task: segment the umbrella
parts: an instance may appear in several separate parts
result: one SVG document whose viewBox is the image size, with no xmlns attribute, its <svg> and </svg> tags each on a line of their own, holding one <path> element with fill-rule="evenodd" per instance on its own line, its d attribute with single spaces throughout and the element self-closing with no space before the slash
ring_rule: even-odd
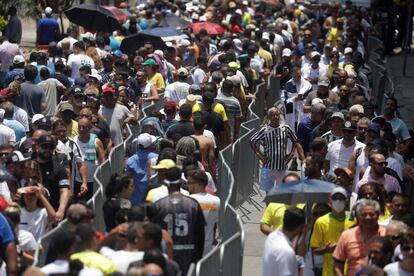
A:
<svg viewBox="0 0 414 276">
<path fill-rule="evenodd" d="M 170 14 L 166 14 L 162 20 L 156 24 L 155 25 L 154 27 L 172 27 L 178 29 L 182 29 L 186 27 L 191 23 L 173 14 L 169 13 Z"/>
<path fill-rule="evenodd" d="M 336 184 L 315 179 L 305 179 L 276 185 L 271 189 L 265 198 L 264 201 L 268 203 L 273 202 L 283 203 L 287 204 L 308 203 L 328 202 L 331 191 L 338 185 L 334 185 Z"/>
<path fill-rule="evenodd" d="M 170 41 L 176 40 L 180 40 L 188 37 L 184 33 L 171 27 L 166 27 L 162 28 L 156 28 L 145 30 L 137 34 L 129 36 L 122 40 L 120 50 L 124 52 L 129 54 L 133 54 L 136 50 L 143 46 L 148 41 L 152 43 L 155 49 L 166 50 L 167 46 L 165 42 Z"/>
<path fill-rule="evenodd" d="M 214 35 L 223 34 L 225 31 L 223 27 L 216 23 L 208 22 L 197 22 L 189 25 L 189 26 L 195 33 L 199 33 L 201 29 L 205 29 L 209 35 Z"/>
<path fill-rule="evenodd" d="M 121 28 L 121 25 L 115 16 L 107 9 L 99 5 L 93 4 L 82 4 L 75 7 L 69 9 L 64 12 L 69 21 L 76 24 L 88 29 L 93 29 L 97 31 L 107 32 L 111 32 Z"/>
<path fill-rule="evenodd" d="M 124 11 L 114 6 L 103 6 L 105 9 L 110 11 L 119 22 L 124 22 L 128 19 L 128 15 L 123 12 Z"/>
</svg>

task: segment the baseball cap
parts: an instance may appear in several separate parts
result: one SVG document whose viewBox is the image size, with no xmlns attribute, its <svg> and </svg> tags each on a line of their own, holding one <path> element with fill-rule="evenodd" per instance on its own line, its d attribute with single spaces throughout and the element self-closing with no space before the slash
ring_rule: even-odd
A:
<svg viewBox="0 0 414 276">
<path fill-rule="evenodd" d="M 352 178 L 352 171 L 350 169 L 346 168 L 336 168 L 334 171 L 335 175 L 339 176 L 338 175 L 338 174 L 343 173 L 349 178 Z"/>
<path fill-rule="evenodd" d="M 13 60 L 13 64 L 18 64 L 23 63 L 25 62 L 25 58 L 21 55 L 17 55 L 15 56 L 14 56 Z"/>
<path fill-rule="evenodd" d="M 323 104 L 323 100 L 319 98 L 314 98 L 313 100 L 312 98 L 311 104 L 312 106 L 318 104 Z"/>
<path fill-rule="evenodd" d="M 286 49 L 283 49 L 282 53 L 282 57 L 286 57 L 284 56 L 289 57 L 290 57 L 292 53 L 292 51 L 288 48 L 284 48 Z"/>
<path fill-rule="evenodd" d="M 150 146 L 155 142 L 157 138 L 154 136 L 147 133 L 141 133 L 136 139 L 138 145 L 142 145 L 144 148 L 148 148 Z"/>
<path fill-rule="evenodd" d="M 348 198 L 348 194 L 346 190 L 342 187 L 338 187 L 340 186 L 336 187 L 331 191 L 330 196 L 331 197 L 336 194 L 340 194 L 347 198 Z"/>
<path fill-rule="evenodd" d="M 117 50 L 113 52 L 113 55 L 117 57 L 122 57 L 123 53 L 122 51 L 118 50 Z"/>
<path fill-rule="evenodd" d="M 182 39 L 178 44 L 178 46 L 182 46 L 187 47 L 191 45 L 191 42 L 187 39 Z"/>
<path fill-rule="evenodd" d="M 163 169 L 169 169 L 175 167 L 176 165 L 174 161 L 170 159 L 164 159 L 160 161 L 159 161 L 157 165 L 152 166 L 151 168 L 156 170 Z"/>
<path fill-rule="evenodd" d="M 59 112 L 63 112 L 69 110 L 73 112 L 74 110 L 72 104 L 71 104 L 68 102 L 64 102 L 59 106 L 58 111 Z"/>
<path fill-rule="evenodd" d="M 349 113 L 354 114 L 362 114 L 364 113 L 364 109 L 362 105 L 358 104 L 356 104 L 352 105 L 349 109 Z"/>
<path fill-rule="evenodd" d="M 30 157 L 24 157 L 24 155 L 19 151 L 16 150 L 9 154 L 6 160 L 6 164 L 21 162 L 25 161 L 30 159 Z"/>
<path fill-rule="evenodd" d="M 85 33 L 80 35 L 84 40 L 95 41 L 95 38 L 93 34 L 89 32 L 87 32 Z"/>
<path fill-rule="evenodd" d="M 47 129 L 52 127 L 52 125 L 51 120 L 47 117 L 43 117 L 39 119 L 36 122 L 36 124 L 38 128 Z M 47 128 L 44 128 L 45 127 Z"/>
<path fill-rule="evenodd" d="M 366 132 L 371 131 L 369 132 L 373 132 L 378 135 L 380 134 L 380 125 L 376 123 L 371 123 L 373 122 L 369 123 L 368 128 L 367 126 Z"/>
<path fill-rule="evenodd" d="M 349 54 L 353 53 L 353 49 L 350 47 L 346 47 L 344 50 L 344 54 Z"/>
<path fill-rule="evenodd" d="M 226 78 L 226 80 L 230 80 L 233 84 L 233 86 L 237 87 L 240 86 L 241 82 L 241 80 L 239 76 L 237 75 L 232 75 L 234 76 L 230 76 Z"/>
<path fill-rule="evenodd" d="M 69 94 L 74 96 L 79 95 L 83 95 L 83 90 L 81 86 L 77 85 L 73 86 L 70 90 Z"/>
<path fill-rule="evenodd" d="M 106 86 L 108 87 L 106 87 L 102 90 L 102 94 L 111 93 L 111 94 L 115 94 L 116 92 L 114 88 L 110 87 Z"/>
<path fill-rule="evenodd" d="M 342 112 L 334 112 L 331 116 L 330 118 L 332 119 L 335 118 L 339 118 L 343 120 L 344 122 L 345 120 L 344 116 Z"/>
<path fill-rule="evenodd" d="M 227 65 L 231 68 L 236 69 L 240 69 L 240 64 L 237 62 L 233 61 L 231 62 Z"/>
<path fill-rule="evenodd" d="M 328 78 L 322 78 L 324 77 L 318 79 L 318 86 L 323 86 L 328 87 L 330 83 Z"/>
<path fill-rule="evenodd" d="M 177 75 L 183 77 L 189 76 L 188 75 L 188 70 L 186 68 L 182 67 L 177 70 Z"/>
<path fill-rule="evenodd" d="M 357 126 L 355 122 L 351 121 L 346 121 L 343 126 L 342 129 L 345 130 L 350 130 L 355 131 L 357 128 Z"/>
<path fill-rule="evenodd" d="M 32 118 L 31 123 L 33 124 L 40 120 L 41 119 L 46 117 L 42 114 L 34 114 Z"/>
<path fill-rule="evenodd" d="M 344 21 L 342 17 L 338 17 L 336 21 L 338 23 L 344 23 Z"/>
<path fill-rule="evenodd" d="M 48 145 L 55 146 L 55 140 L 49 135 L 44 135 L 40 137 L 39 136 L 38 143 L 39 146 L 44 145 Z"/>
<path fill-rule="evenodd" d="M 319 52 L 315 51 L 314 50 L 311 54 L 311 59 L 313 59 L 315 57 L 319 56 L 320 57 L 321 56 Z"/>
<path fill-rule="evenodd" d="M 229 2 L 228 7 L 231 8 L 235 8 L 237 6 L 235 2 L 231 1 L 233 2 Z"/>
<path fill-rule="evenodd" d="M 237 39 L 233 39 L 233 43 L 235 47 L 238 51 L 243 51 L 243 47 L 242 42 L 241 40 L 236 38 Z"/>
<path fill-rule="evenodd" d="M 46 7 L 44 11 L 46 15 L 51 15 L 53 11 L 51 7 Z"/>
<path fill-rule="evenodd" d="M 148 59 L 141 64 L 144 65 L 148 65 L 153 66 L 157 65 L 157 63 L 154 59 L 150 58 L 151 59 Z"/>
<path fill-rule="evenodd" d="M 89 77 L 93 78 L 97 80 L 99 81 L 97 82 L 101 82 L 102 81 L 102 77 L 98 72 L 96 69 L 92 69 L 92 73 L 88 75 L 90 76 Z"/>
<path fill-rule="evenodd" d="M 177 108 L 176 104 L 175 102 L 170 100 L 171 101 L 166 101 L 164 104 L 164 110 L 176 110 Z"/>
<path fill-rule="evenodd" d="M 308 43 L 305 45 L 305 49 L 308 48 L 314 48 L 314 45 L 312 43 Z"/>
<path fill-rule="evenodd" d="M 196 100 L 197 100 L 195 95 L 190 94 L 188 95 L 187 95 L 185 100 L 185 104 L 189 104 L 193 106 L 194 105 L 196 104 Z"/>
</svg>

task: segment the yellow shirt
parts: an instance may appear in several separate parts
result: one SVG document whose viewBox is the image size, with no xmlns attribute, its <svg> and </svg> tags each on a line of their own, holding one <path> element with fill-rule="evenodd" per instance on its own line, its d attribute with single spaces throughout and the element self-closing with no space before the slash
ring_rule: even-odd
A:
<svg viewBox="0 0 414 276">
<path fill-rule="evenodd" d="M 258 55 L 265 60 L 266 66 L 266 67 L 270 67 L 273 66 L 273 61 L 271 53 L 267 51 L 262 48 L 260 48 L 258 52 Z"/>
<path fill-rule="evenodd" d="M 71 255 L 70 259 L 73 260 L 78 260 L 88 267 L 97 269 L 101 271 L 105 275 L 109 275 L 115 272 L 116 271 L 116 267 L 114 263 L 109 259 L 98 253 L 93 251 L 85 251 L 83 252 L 76 253 L 72 255 Z"/>
<path fill-rule="evenodd" d="M 325 246 L 329 244 L 336 244 L 343 231 L 349 228 L 355 224 L 355 221 L 350 221 L 348 211 L 346 214 L 346 218 L 341 221 L 333 217 L 331 212 L 317 219 L 315 223 L 310 241 L 310 246 L 313 248 L 319 248 Z M 322 276 L 334 275 L 333 270 L 334 261 L 333 260 L 332 253 L 325 253 L 323 256 L 323 269 Z"/>
<path fill-rule="evenodd" d="M 73 121 L 72 119 L 71 124 L 67 125 L 67 136 L 71 138 L 72 138 L 76 137 L 79 133 L 78 132 L 78 122 L 74 120 Z"/>
<path fill-rule="evenodd" d="M 329 64 L 328 67 L 328 77 L 332 77 L 333 73 L 335 69 L 343 69 L 343 66 L 339 64 L 337 67 L 336 67 L 331 64 Z"/>
<path fill-rule="evenodd" d="M 225 110 L 223 105 L 219 103 L 214 103 L 213 106 L 213 112 L 217 113 L 223 121 L 224 122 L 228 121 L 228 118 Z M 202 108 L 200 104 L 196 103 L 197 104 L 193 105 L 192 111 L 193 113 L 197 112 L 202 111 Z"/>
<path fill-rule="evenodd" d="M 148 83 L 154 84 L 155 85 L 157 89 L 165 89 L 165 84 L 163 76 L 159 73 L 157 71 L 152 77 L 148 79 Z"/>
<path fill-rule="evenodd" d="M 334 48 L 335 47 L 337 46 L 337 38 L 343 34 L 344 30 L 340 30 L 335 27 L 332 27 L 330 31 L 327 36 L 327 40 L 330 41 Z"/>
<path fill-rule="evenodd" d="M 273 230 L 277 230 L 282 228 L 283 226 L 283 222 L 284 214 L 287 208 L 291 206 L 292 205 L 280 203 L 270 203 L 265 210 L 261 219 L 260 223 L 262 224 L 266 224 L 272 226 Z M 302 208 L 306 205 L 304 204 L 297 204 L 296 206 L 299 208 L 304 209 Z"/>
</svg>

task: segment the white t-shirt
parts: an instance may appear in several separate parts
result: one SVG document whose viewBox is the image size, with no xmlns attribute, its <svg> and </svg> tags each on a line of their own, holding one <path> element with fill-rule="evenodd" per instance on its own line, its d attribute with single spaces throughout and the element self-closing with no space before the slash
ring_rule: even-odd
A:
<svg viewBox="0 0 414 276">
<path fill-rule="evenodd" d="M 79 68 L 85 65 L 89 65 L 93 70 L 95 67 L 94 61 L 88 56 L 84 54 L 71 54 L 68 59 L 67 65 L 71 66 L 72 70 L 71 78 L 75 80 L 80 77 Z"/>
<path fill-rule="evenodd" d="M 207 193 L 200 193 L 196 194 L 191 194 L 191 197 L 197 200 L 203 212 L 205 219 L 206 223 L 205 228 L 205 240 L 204 244 L 203 257 L 212 250 L 213 246 L 214 236 L 214 225 L 218 224 L 220 205 L 220 199 L 217 197 Z"/>
<path fill-rule="evenodd" d="M 164 198 L 164 197 L 168 196 L 168 188 L 164 185 L 163 185 L 159 187 L 154 189 L 152 197 L 152 201 L 150 202 L 154 203 L 160 199 Z M 189 196 L 189 192 L 186 190 L 182 188 L 180 188 L 180 193 L 185 195 L 188 196 Z"/>
<path fill-rule="evenodd" d="M 201 84 L 206 76 L 206 73 L 202 69 L 198 68 L 194 70 L 193 75 L 193 84 L 200 85 L 200 82 Z"/>
<path fill-rule="evenodd" d="M 37 250 L 38 246 L 38 244 L 35 239 L 32 233 L 22 229 L 19 229 L 18 236 L 19 246 L 22 251 L 31 251 L 33 252 Z"/>
<path fill-rule="evenodd" d="M 350 157 L 354 150 L 355 150 L 360 147 L 365 147 L 365 144 L 362 143 L 355 139 L 355 143 L 349 147 L 345 147 L 342 143 L 343 139 L 341 139 L 332 142 L 328 144 L 328 151 L 325 159 L 330 161 L 330 168 L 329 172 L 331 175 L 335 175 L 333 171 L 337 168 L 347 168 L 349 164 Z"/>
<path fill-rule="evenodd" d="M 138 261 L 142 260 L 144 256 L 144 252 L 140 251 L 129 251 L 121 250 L 115 251 L 108 247 L 104 247 L 100 250 L 100 254 L 112 260 L 116 267 L 117 271 L 126 274 L 129 266 L 132 262 Z"/>
<path fill-rule="evenodd" d="M 290 241 L 284 234 L 281 230 L 276 230 L 268 235 L 265 241 L 264 247 L 263 262 L 263 266 L 262 275 L 265 276 L 273 275 L 284 276 L 298 276 L 298 265 L 295 252 L 293 249 Z"/>
<path fill-rule="evenodd" d="M 21 212 L 19 228 L 23 230 L 25 230 L 33 234 L 34 237 L 36 241 L 39 241 L 41 237 L 45 234 L 47 229 L 46 229 L 48 222 L 48 216 L 47 212 L 45 208 L 38 208 L 31 212 L 28 212 L 26 208 L 22 207 L 24 208 L 21 208 Z"/>
<path fill-rule="evenodd" d="M 55 260 L 55 261 L 41 268 L 41 271 L 47 275 L 62 274 L 67 274 L 69 271 L 69 262 L 66 260 Z M 94 268 L 85 267 L 84 265 L 84 268 L 80 271 L 79 276 L 101 276 L 105 275 L 99 270 Z"/>
<path fill-rule="evenodd" d="M 0 123 L 0 144 L 16 143 L 16 136 L 14 130 Z"/>
<path fill-rule="evenodd" d="M 183 82 L 177 81 L 173 83 L 166 86 L 165 91 L 164 98 L 169 98 L 173 101 L 178 105 L 181 99 L 186 99 L 186 96 L 190 93 L 188 93 L 190 86 L 190 84 Z"/>
<path fill-rule="evenodd" d="M 388 265 L 383 268 L 385 269 L 383 269 L 387 276 L 410 276 L 414 274 L 405 271 L 400 267 L 399 262 L 393 262 L 395 263 L 388 264 Z"/>
</svg>

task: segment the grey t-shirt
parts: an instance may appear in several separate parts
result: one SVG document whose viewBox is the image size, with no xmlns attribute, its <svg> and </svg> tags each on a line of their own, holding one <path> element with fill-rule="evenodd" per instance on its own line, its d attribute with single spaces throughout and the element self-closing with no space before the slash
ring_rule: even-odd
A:
<svg viewBox="0 0 414 276">
<path fill-rule="evenodd" d="M 113 146 L 115 146 L 123 142 L 122 129 L 123 124 L 124 120 L 128 117 L 133 116 L 129 110 L 124 106 L 117 103 L 114 108 L 111 109 L 104 106 L 103 105 L 100 107 L 99 114 L 103 116 L 109 125 L 111 138 L 112 140 Z"/>
<path fill-rule="evenodd" d="M 41 113 L 41 103 L 46 101 L 46 98 L 44 90 L 39 86 L 27 81 L 21 84 L 21 94 L 18 99 L 16 103 L 16 105 L 27 111 L 29 117 L 31 118 L 35 114 Z"/>
<path fill-rule="evenodd" d="M 59 87 L 64 88 L 64 86 L 61 82 L 54 78 L 49 78 L 49 79 L 41 81 L 38 85 L 44 89 L 46 97 L 47 105 L 46 110 L 42 113 L 49 116 L 53 115 L 56 110 L 57 105 L 58 101 L 58 89 Z"/>
</svg>

